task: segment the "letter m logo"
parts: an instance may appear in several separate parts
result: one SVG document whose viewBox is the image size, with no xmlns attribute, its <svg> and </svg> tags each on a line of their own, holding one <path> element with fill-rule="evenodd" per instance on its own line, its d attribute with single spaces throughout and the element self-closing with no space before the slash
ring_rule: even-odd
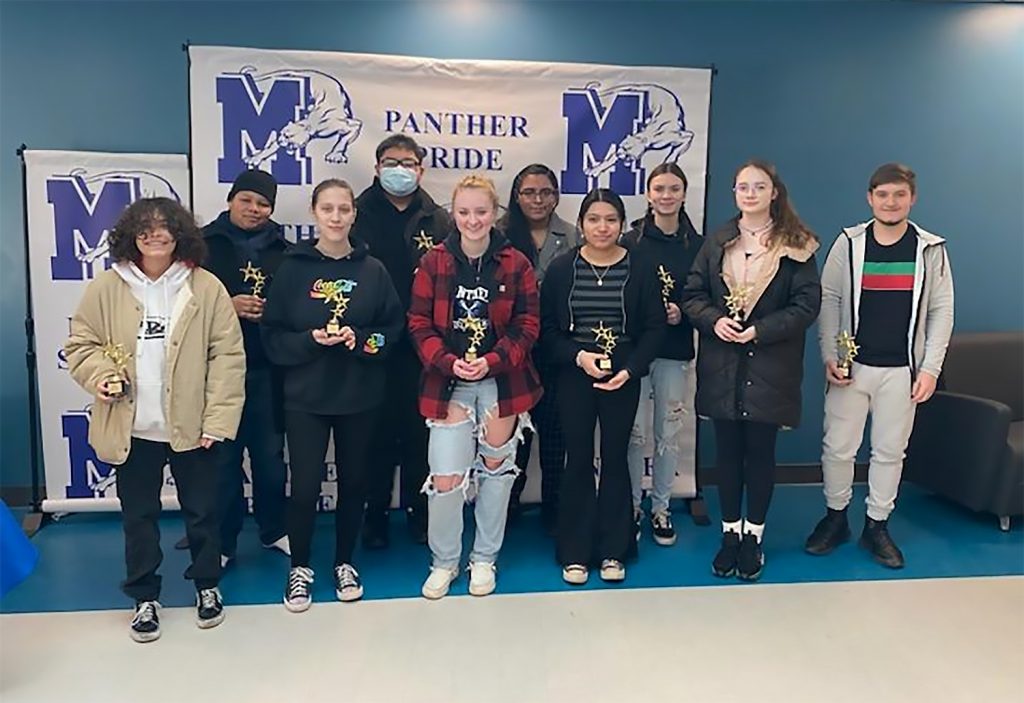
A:
<svg viewBox="0 0 1024 703">
<path fill-rule="evenodd" d="M 595 88 L 567 90 L 562 96 L 562 114 L 566 121 L 566 168 L 561 172 L 562 192 L 569 194 L 584 194 L 598 185 L 599 177 L 606 172 L 610 173 L 609 187 L 620 195 L 634 195 L 643 191 L 643 169 L 640 163 L 626 164 L 615 156 L 623 141 L 638 130 L 648 111 L 648 97 L 645 91 L 629 90 L 624 89 L 602 97 Z"/>
<path fill-rule="evenodd" d="M 53 209 L 56 255 L 51 258 L 51 273 L 53 280 L 83 280 L 93 277 L 96 263 L 101 263 L 105 268 L 109 266 L 109 259 L 106 255 L 108 233 L 122 212 L 136 197 L 138 190 L 137 179 L 129 177 L 110 177 L 99 181 L 96 193 L 91 192 L 83 177 L 76 175 L 49 177 L 46 182 L 47 200 Z"/>
<path fill-rule="evenodd" d="M 279 76 L 261 78 L 250 73 L 226 73 L 216 77 L 216 101 L 221 105 L 223 156 L 218 159 L 218 182 L 231 183 L 240 172 L 250 167 L 249 158 L 272 144 L 280 135 L 283 128 L 298 121 L 307 113 L 310 96 L 309 78 L 291 73 Z M 278 150 L 271 159 L 270 171 L 280 185 L 306 185 L 311 183 L 311 159 L 305 155 L 305 149 L 303 145 L 290 152 L 285 149 Z"/>
</svg>

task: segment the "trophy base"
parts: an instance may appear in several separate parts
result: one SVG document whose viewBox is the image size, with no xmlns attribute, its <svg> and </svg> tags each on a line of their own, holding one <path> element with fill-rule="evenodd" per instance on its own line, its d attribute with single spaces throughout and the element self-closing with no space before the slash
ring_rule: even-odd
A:
<svg viewBox="0 0 1024 703">
<path fill-rule="evenodd" d="M 119 397 L 125 394 L 125 382 L 121 379 L 109 379 L 106 383 L 106 391 L 108 395 Z"/>
<path fill-rule="evenodd" d="M 473 351 L 467 351 L 464 355 L 464 360 L 471 363 L 476 361 L 478 358 L 478 354 Z"/>
<path fill-rule="evenodd" d="M 341 327 L 339 323 L 330 322 L 326 325 L 325 332 L 330 336 L 339 336 L 341 331 Z"/>
<path fill-rule="evenodd" d="M 612 363 L 610 359 L 599 359 L 597 362 L 597 368 L 602 371 L 612 371 Z"/>
<path fill-rule="evenodd" d="M 839 366 L 837 369 L 836 374 L 838 378 L 846 380 L 850 378 L 851 374 L 851 370 L 850 367 L 843 366 Z"/>
</svg>

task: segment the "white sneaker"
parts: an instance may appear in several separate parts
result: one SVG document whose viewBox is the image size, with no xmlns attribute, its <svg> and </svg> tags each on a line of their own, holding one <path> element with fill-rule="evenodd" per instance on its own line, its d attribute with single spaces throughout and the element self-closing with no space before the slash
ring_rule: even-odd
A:
<svg viewBox="0 0 1024 703">
<path fill-rule="evenodd" d="M 495 564 L 486 562 L 470 562 L 470 576 L 469 593 L 474 596 L 485 596 L 494 592 L 496 585 L 496 568 Z"/>
<path fill-rule="evenodd" d="M 288 556 L 291 556 L 289 537 L 286 535 L 269 544 L 263 544 L 262 546 L 266 549 L 276 549 Z"/>
<path fill-rule="evenodd" d="M 619 582 L 624 580 L 626 574 L 625 567 L 620 561 L 612 559 L 606 559 L 602 561 L 600 572 L 600 578 L 605 581 L 610 582 Z"/>
<path fill-rule="evenodd" d="M 421 591 L 422 595 L 427 599 L 436 600 L 442 598 L 448 594 L 451 583 L 458 577 L 458 570 L 439 567 L 431 567 L 430 573 L 423 585 Z"/>
<path fill-rule="evenodd" d="M 562 577 L 565 582 L 574 585 L 584 585 L 588 580 L 589 576 L 589 572 L 586 566 L 579 564 L 571 564 L 563 567 L 562 572 Z"/>
</svg>

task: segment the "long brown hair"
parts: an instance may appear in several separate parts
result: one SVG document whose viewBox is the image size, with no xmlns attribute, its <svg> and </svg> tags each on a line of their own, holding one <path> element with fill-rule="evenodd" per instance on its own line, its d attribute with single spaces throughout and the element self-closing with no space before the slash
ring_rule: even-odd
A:
<svg viewBox="0 0 1024 703">
<path fill-rule="evenodd" d="M 768 239 L 769 246 L 779 241 L 786 246 L 798 249 L 805 247 L 809 241 L 818 241 L 818 236 L 802 222 L 789 198 L 788 190 L 773 164 L 760 159 L 750 159 L 738 167 L 734 174 L 734 183 L 740 172 L 747 167 L 753 167 L 768 174 L 776 194 L 770 205 L 769 213 L 774 224 Z"/>
</svg>

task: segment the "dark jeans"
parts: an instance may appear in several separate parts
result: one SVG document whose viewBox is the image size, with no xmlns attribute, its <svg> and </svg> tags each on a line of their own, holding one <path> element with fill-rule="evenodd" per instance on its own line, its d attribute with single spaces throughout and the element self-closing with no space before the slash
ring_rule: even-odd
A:
<svg viewBox="0 0 1024 703">
<path fill-rule="evenodd" d="M 545 517 L 553 518 L 558 515 L 559 493 L 566 460 L 566 450 L 558 404 L 558 367 L 538 364 L 537 368 L 544 388 L 544 393 L 539 402 L 530 412 L 539 442 L 539 460 L 541 471 L 542 510 Z M 526 472 L 535 434 L 529 431 L 518 449 L 516 463 L 522 471 L 513 487 L 513 502 L 518 500 L 526 484 L 527 477 Z"/>
<path fill-rule="evenodd" d="M 633 531 L 631 487 L 627 461 L 628 444 L 639 400 L 640 382 L 634 378 L 616 391 L 605 391 L 592 388 L 595 380 L 576 367 L 566 367 L 559 377 L 559 405 L 568 458 L 561 487 L 557 542 L 557 558 L 560 564 L 590 564 L 605 559 L 625 560 L 636 548 Z M 599 485 L 595 490 L 594 435 L 598 419 L 600 423 L 601 466 Z"/>
<path fill-rule="evenodd" d="M 352 562 L 352 555 L 362 522 L 366 496 L 369 442 L 378 413 L 374 410 L 350 415 L 326 416 L 287 410 L 285 417 L 291 464 L 291 496 L 288 509 L 288 528 L 292 566 L 309 566 L 313 531 L 316 518 L 316 509 L 321 493 L 329 436 L 333 432 L 336 457 L 338 499 L 335 508 L 336 549 L 335 565 Z"/>
<path fill-rule="evenodd" d="M 385 397 L 387 410 L 372 432 L 373 439 L 370 457 L 368 511 L 379 514 L 384 512 L 390 507 L 395 466 L 400 465 L 400 500 L 403 507 L 412 508 L 426 515 L 426 496 L 420 492 L 428 474 L 427 456 L 428 430 L 418 408 L 418 393 L 421 365 L 413 350 L 404 346 L 397 349 L 386 361 L 387 368 Z"/>
<path fill-rule="evenodd" d="M 744 488 L 747 496 L 746 518 L 754 524 L 764 524 L 773 492 L 775 477 L 775 451 L 778 426 L 766 423 L 743 421 L 715 420 L 718 487 L 722 517 L 724 522 L 735 522 L 741 519 Z"/>
<path fill-rule="evenodd" d="M 122 583 L 122 591 L 135 601 L 156 600 L 160 597 L 162 578 L 157 572 L 163 558 L 158 521 L 161 511 L 161 492 L 165 466 L 169 460 L 186 529 L 192 561 L 184 574 L 185 578 L 193 581 L 198 590 L 217 586 L 220 576 L 220 549 L 217 519 L 217 464 L 222 447 L 216 444 L 209 450 L 200 448 L 180 453 L 173 451 L 167 443 L 132 438 L 129 455 L 124 464 L 116 467 L 116 479 L 125 539 L 126 580 Z"/>
<path fill-rule="evenodd" d="M 246 375 L 246 399 L 236 440 L 225 443 L 220 474 L 221 524 L 221 552 L 228 556 L 234 556 L 247 507 L 243 492 L 245 478 L 242 466 L 243 450 L 248 450 L 252 487 L 253 511 L 262 544 L 269 545 L 286 534 L 285 517 L 286 500 L 285 495 L 286 469 L 283 457 L 284 435 L 275 428 L 271 368 L 251 368 Z"/>
</svg>

